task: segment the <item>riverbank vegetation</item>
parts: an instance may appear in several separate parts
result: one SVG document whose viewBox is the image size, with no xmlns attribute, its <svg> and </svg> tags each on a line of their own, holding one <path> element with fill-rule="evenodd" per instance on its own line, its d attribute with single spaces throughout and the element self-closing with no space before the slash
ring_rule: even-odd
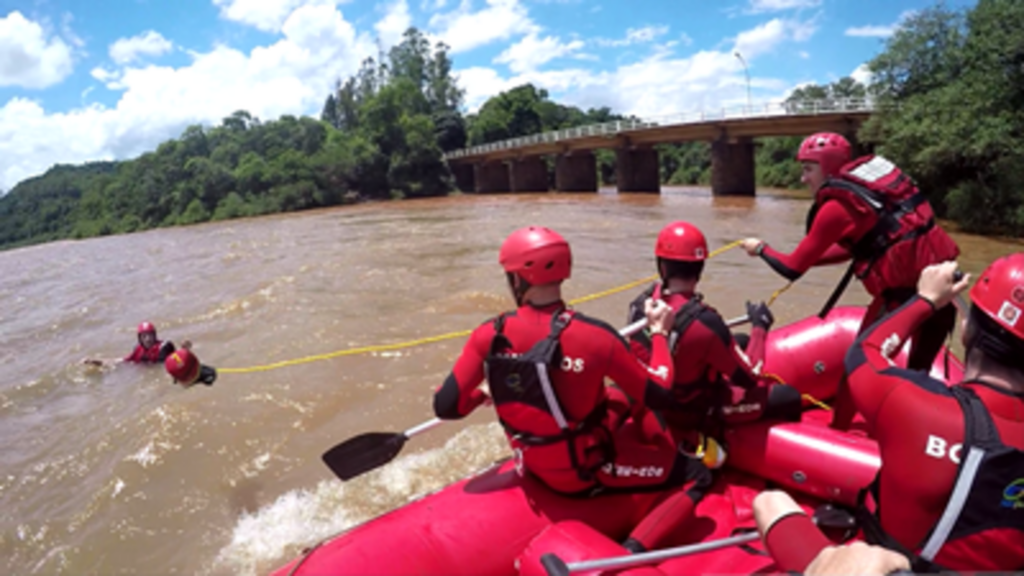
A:
<svg viewBox="0 0 1024 576">
<path fill-rule="evenodd" d="M 180 136 L 133 160 L 55 166 L 41 176 L 26 179 L 0 199 L 0 248 L 67 238 L 83 238 L 152 228 L 374 200 L 438 196 L 454 191 L 454 181 L 442 158 L 444 151 L 541 132 L 627 118 L 606 107 L 586 110 L 552 101 L 546 91 L 526 83 L 488 99 L 474 114 L 463 114 L 463 93 L 452 74 L 452 62 L 443 43 L 432 46 L 420 32 L 412 28 L 390 52 L 365 61 L 357 74 L 337 83 L 318 118 L 286 116 L 267 122 L 239 110 L 215 126 L 189 126 Z M 794 106 L 807 99 L 864 97 L 868 93 L 884 107 L 860 130 L 859 139 L 896 162 L 918 181 L 939 212 L 971 232 L 1021 234 L 1024 230 L 1024 165 L 1019 161 L 1024 150 L 1024 4 L 1013 0 L 981 0 L 971 9 L 953 10 L 940 3 L 908 18 L 869 65 L 874 81 L 868 89 L 847 77 L 827 85 L 802 86 L 787 98 Z M 658 145 L 663 183 L 673 185 L 707 184 L 710 180 L 710 148 L 705 142 Z M 801 138 L 760 138 L 756 154 L 758 186 L 799 187 L 799 167 L 793 158 Z M 614 152 L 602 149 L 596 152 L 601 183 L 615 183 Z"/>
</svg>

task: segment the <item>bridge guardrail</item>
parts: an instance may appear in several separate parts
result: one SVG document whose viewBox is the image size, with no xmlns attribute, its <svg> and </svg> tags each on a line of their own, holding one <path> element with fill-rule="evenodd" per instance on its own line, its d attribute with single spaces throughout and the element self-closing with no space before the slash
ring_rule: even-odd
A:
<svg viewBox="0 0 1024 576">
<path fill-rule="evenodd" d="M 624 132 L 660 127 L 666 127 L 720 120 L 732 120 L 778 116 L 830 114 L 840 112 L 872 112 L 876 110 L 876 102 L 870 98 L 830 99 L 803 100 L 788 102 L 775 101 L 740 105 L 712 110 L 704 110 L 672 114 L 641 119 L 618 120 L 597 124 L 581 126 L 508 139 L 449 152 L 444 155 L 445 160 L 538 144 L 551 143 L 595 136 L 612 136 Z"/>
</svg>

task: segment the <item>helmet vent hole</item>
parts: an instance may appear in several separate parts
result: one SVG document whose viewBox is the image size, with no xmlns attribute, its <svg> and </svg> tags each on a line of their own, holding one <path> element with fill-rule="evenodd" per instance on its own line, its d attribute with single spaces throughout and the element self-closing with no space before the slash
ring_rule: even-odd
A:
<svg viewBox="0 0 1024 576">
<path fill-rule="evenodd" d="M 554 265 L 555 264 L 554 261 L 550 261 L 546 264 L 545 268 L 546 270 L 550 270 Z"/>
</svg>

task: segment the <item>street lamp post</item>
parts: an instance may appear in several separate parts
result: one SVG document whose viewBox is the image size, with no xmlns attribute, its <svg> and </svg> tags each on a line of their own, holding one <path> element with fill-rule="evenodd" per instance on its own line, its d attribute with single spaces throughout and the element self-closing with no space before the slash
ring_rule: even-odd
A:
<svg viewBox="0 0 1024 576">
<path fill-rule="evenodd" d="M 734 56 L 743 64 L 746 78 L 747 92 L 747 96 L 748 110 L 751 106 L 750 81 L 749 71 L 748 66 L 741 54 L 737 51 L 734 51 Z"/>
</svg>

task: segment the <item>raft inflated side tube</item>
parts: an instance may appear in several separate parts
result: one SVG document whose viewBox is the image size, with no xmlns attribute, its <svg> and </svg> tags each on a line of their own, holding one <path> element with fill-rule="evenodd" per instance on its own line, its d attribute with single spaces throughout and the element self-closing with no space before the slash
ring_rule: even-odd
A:
<svg viewBox="0 0 1024 576">
<path fill-rule="evenodd" d="M 866 308 L 859 306 L 840 306 L 832 309 L 825 319 L 813 316 L 770 331 L 766 342 L 765 359 L 762 373 L 778 376 L 781 380 L 795 387 L 803 394 L 809 395 L 818 400 L 827 401 L 836 395 L 845 370 L 844 365 L 846 354 L 856 338 Z M 930 372 L 931 377 L 951 383 L 962 381 L 963 366 L 960 360 L 944 346 L 936 357 Z M 906 366 L 910 344 L 909 340 L 893 360 L 897 365 Z M 809 400 L 804 398 L 804 406 L 809 405 Z M 947 358 L 949 371 L 948 377 L 946 371 Z"/>
<path fill-rule="evenodd" d="M 729 466 L 801 493 L 850 506 L 856 505 L 858 491 L 870 484 L 880 468 L 879 450 L 875 441 L 861 436 L 835 430 L 824 425 L 810 422 L 790 423 L 758 422 L 726 431 L 726 436 L 729 447 Z"/>
<path fill-rule="evenodd" d="M 551 492 L 529 476 L 521 477 L 516 473 L 514 461 L 507 461 L 499 467 L 461 481 L 374 519 L 312 549 L 302 557 L 273 572 L 273 576 L 397 574 L 442 575 L 447 576 L 488 574 L 514 576 L 514 559 L 521 554 L 525 545 L 553 522 L 573 519 L 589 525 L 596 532 L 622 539 L 641 520 L 661 493 L 603 495 L 591 499 L 566 497 Z"/>
<path fill-rule="evenodd" d="M 865 311 L 864 307 L 843 306 L 833 308 L 824 320 L 814 316 L 769 331 L 766 343 L 765 360 L 762 373 L 775 375 L 801 392 L 820 400 L 828 400 L 836 395 L 839 383 L 843 375 L 845 354 L 854 340 Z"/>
</svg>

